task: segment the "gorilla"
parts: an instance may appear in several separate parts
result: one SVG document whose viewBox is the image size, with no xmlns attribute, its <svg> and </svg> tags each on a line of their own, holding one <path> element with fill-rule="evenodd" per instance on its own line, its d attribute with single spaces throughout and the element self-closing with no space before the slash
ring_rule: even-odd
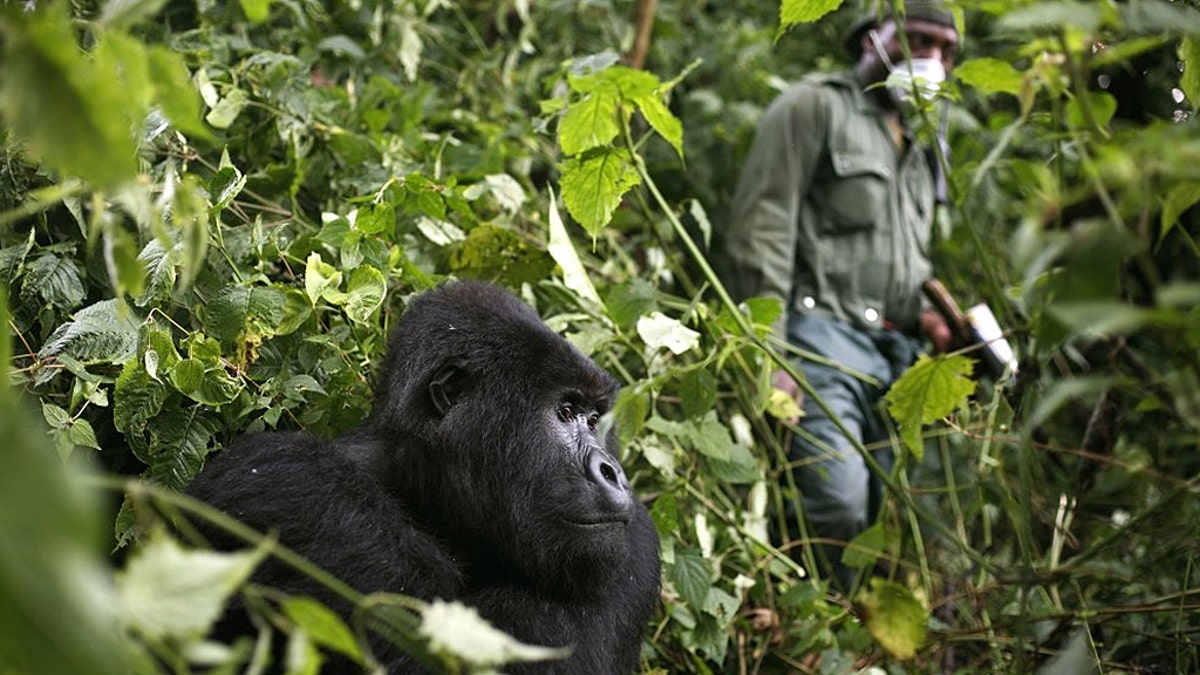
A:
<svg viewBox="0 0 1200 675">
<path fill-rule="evenodd" d="M 658 601 L 660 567 L 658 537 L 644 506 L 633 494 L 618 460 L 615 437 L 600 431 L 599 418 L 611 410 L 618 387 L 614 379 L 546 326 L 533 310 L 505 290 L 480 282 L 456 281 L 415 297 L 390 339 L 369 416 L 364 425 L 345 437 L 326 441 L 303 433 L 266 432 L 241 437 L 211 460 L 187 492 L 260 531 L 277 533 L 279 541 L 362 592 L 393 592 L 428 600 L 457 600 L 476 608 L 484 618 L 523 642 L 572 649 L 566 660 L 515 665 L 511 672 L 629 673 L 638 667 L 642 638 Z M 271 559 L 258 569 L 253 581 L 290 593 L 315 596 L 346 614 L 351 610 L 310 579 Z M 420 664 L 376 637 L 371 647 L 390 672 L 422 672 Z M 234 540 L 206 529 L 217 548 L 236 548 Z M 227 635 L 236 623 L 226 620 L 217 630 Z M 252 631 L 242 611 L 241 629 Z"/>
</svg>

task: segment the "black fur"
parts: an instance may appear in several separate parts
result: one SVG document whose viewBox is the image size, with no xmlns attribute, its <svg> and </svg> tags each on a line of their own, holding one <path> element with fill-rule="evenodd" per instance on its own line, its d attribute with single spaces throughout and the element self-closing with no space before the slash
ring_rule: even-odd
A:
<svg viewBox="0 0 1200 675">
<path fill-rule="evenodd" d="M 479 282 L 453 282 L 415 298 L 392 336 L 369 420 L 354 435 L 329 441 L 298 433 L 267 433 L 243 437 L 211 461 L 188 491 L 261 531 L 277 531 L 280 541 L 363 592 L 388 591 L 427 599 L 457 599 L 476 607 L 484 617 L 525 643 L 574 648 L 570 659 L 513 667 L 510 672 L 629 673 L 637 667 L 642 638 L 658 598 L 659 572 L 658 539 L 644 506 L 634 498 L 618 464 L 615 438 L 597 436 L 595 420 L 610 409 L 618 387 L 614 380 L 542 323 L 533 311 L 508 292 Z M 257 573 L 256 582 L 323 599 L 346 611 L 314 582 L 270 561 Z M 377 645 L 392 672 L 420 671 L 418 665 L 394 648 Z"/>
</svg>

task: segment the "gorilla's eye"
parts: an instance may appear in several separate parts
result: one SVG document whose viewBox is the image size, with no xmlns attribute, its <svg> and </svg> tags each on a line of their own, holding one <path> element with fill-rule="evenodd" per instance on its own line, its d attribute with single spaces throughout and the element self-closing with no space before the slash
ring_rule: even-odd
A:
<svg viewBox="0 0 1200 675">
<path fill-rule="evenodd" d="M 569 422 L 578 416 L 578 412 L 574 404 L 567 402 L 563 402 L 558 409 L 558 416 L 561 421 L 565 422 Z"/>
<path fill-rule="evenodd" d="M 600 419 L 600 415 L 596 412 L 593 412 L 588 415 L 587 419 L 587 423 L 590 429 L 595 430 L 597 426 Z"/>
</svg>

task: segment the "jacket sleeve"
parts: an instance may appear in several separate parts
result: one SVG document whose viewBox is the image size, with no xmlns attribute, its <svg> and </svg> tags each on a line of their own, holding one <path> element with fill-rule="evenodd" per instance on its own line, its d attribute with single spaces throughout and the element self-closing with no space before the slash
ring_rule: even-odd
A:
<svg viewBox="0 0 1200 675">
<path fill-rule="evenodd" d="M 777 336 L 785 337 L 786 316 L 795 274 L 797 236 L 801 204 L 812 183 L 815 170 L 826 142 L 828 117 L 821 87 L 801 82 L 780 95 L 768 108 L 759 124 L 753 144 L 742 168 L 725 237 L 725 245 L 731 290 L 738 299 L 761 296 L 777 298 L 783 302 L 785 311 L 774 327 Z"/>
</svg>

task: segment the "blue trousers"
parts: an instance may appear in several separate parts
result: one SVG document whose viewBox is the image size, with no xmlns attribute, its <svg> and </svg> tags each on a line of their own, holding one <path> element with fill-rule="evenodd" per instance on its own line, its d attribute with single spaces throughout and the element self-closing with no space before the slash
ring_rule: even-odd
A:
<svg viewBox="0 0 1200 675">
<path fill-rule="evenodd" d="M 813 550 L 825 573 L 834 575 L 848 591 L 855 572 L 840 563 L 844 545 L 867 528 L 875 518 L 882 503 L 882 484 L 834 420 L 839 420 L 848 433 L 864 445 L 873 446 L 872 454 L 884 471 L 889 471 L 894 460 L 880 406 L 880 399 L 894 380 L 914 361 L 921 346 L 913 338 L 890 329 L 859 329 L 839 321 L 815 315 L 797 315 L 789 321 L 789 341 L 804 349 L 824 356 L 839 365 L 873 379 L 874 383 L 835 367 L 802 359 L 795 363 L 830 410 L 828 414 L 816 401 L 806 400 L 800 424 L 801 433 L 794 435 L 789 451 L 794 478 L 800 490 L 810 536 L 838 542 L 821 545 Z"/>
</svg>

